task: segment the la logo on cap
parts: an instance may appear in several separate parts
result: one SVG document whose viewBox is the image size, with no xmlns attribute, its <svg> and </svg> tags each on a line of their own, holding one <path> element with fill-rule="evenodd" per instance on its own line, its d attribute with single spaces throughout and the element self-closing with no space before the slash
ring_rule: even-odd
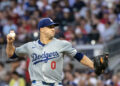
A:
<svg viewBox="0 0 120 86">
<path fill-rule="evenodd" d="M 53 22 L 53 20 L 49 18 L 50 21 Z"/>
</svg>

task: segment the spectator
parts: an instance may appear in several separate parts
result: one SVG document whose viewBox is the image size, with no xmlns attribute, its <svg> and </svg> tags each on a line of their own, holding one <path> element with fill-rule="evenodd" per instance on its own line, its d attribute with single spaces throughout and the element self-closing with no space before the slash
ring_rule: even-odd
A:
<svg viewBox="0 0 120 86">
<path fill-rule="evenodd" d="M 82 16 L 80 19 L 80 22 L 77 26 L 75 30 L 76 35 L 78 38 L 78 43 L 80 43 L 82 39 L 82 42 L 86 44 L 86 42 L 87 44 L 89 40 L 88 35 L 89 29 L 85 26 L 87 26 L 86 21 Z M 88 31 L 88 32 L 87 33 L 87 31 Z"/>
<path fill-rule="evenodd" d="M 21 76 L 25 78 L 25 74 L 26 64 L 25 59 L 21 59 L 20 62 L 19 66 L 16 68 L 16 72 Z"/>
<path fill-rule="evenodd" d="M 114 86 L 120 86 L 120 80 L 118 76 L 117 75 L 113 75 L 112 79 L 112 83 L 110 83 Z"/>
<path fill-rule="evenodd" d="M 64 39 L 65 38 L 63 33 L 60 29 L 56 27 L 56 32 L 55 37 L 60 39 Z"/>
<path fill-rule="evenodd" d="M 67 71 L 72 72 L 74 68 L 73 64 L 72 63 L 68 63 L 65 67 L 65 71 Z"/>
<path fill-rule="evenodd" d="M 5 79 L 5 75 L 6 77 L 7 72 L 4 66 L 3 62 L 0 62 L 0 81 L 4 81 Z"/>
<path fill-rule="evenodd" d="M 64 28 L 65 32 L 64 31 L 64 36 L 67 41 L 71 41 L 71 43 L 73 39 L 74 41 L 75 36 L 73 32 L 72 27 L 70 24 L 69 26 L 65 26 Z"/>
<path fill-rule="evenodd" d="M 101 11 L 99 6 L 99 8 L 96 6 L 98 6 L 98 2 L 96 0 L 92 0 L 90 3 L 91 10 L 91 14 L 94 15 L 99 15 L 100 11 Z"/>
<path fill-rule="evenodd" d="M 73 8 L 77 10 L 81 10 L 82 7 L 86 6 L 84 2 L 85 1 L 80 0 L 76 0 L 75 4 L 74 4 Z"/>
<path fill-rule="evenodd" d="M 99 21 L 104 24 L 108 23 L 109 19 L 108 21 L 109 17 L 108 19 L 109 15 L 108 17 L 109 13 L 108 12 L 104 12 L 103 14 L 103 18 Z"/>
<path fill-rule="evenodd" d="M 75 78 L 74 81 L 77 85 L 78 85 L 80 81 L 82 78 L 82 70 L 80 69 L 76 69 L 74 73 Z"/>
<path fill-rule="evenodd" d="M 4 77 L 5 78 L 4 81 L 0 81 L 0 86 L 9 86 L 9 82 L 11 78 L 11 73 L 9 72 L 8 71 Z"/>
<path fill-rule="evenodd" d="M 74 22 L 74 17 L 70 11 L 70 9 L 68 8 L 64 8 L 63 10 L 63 14 L 62 25 L 72 24 L 73 20 Z"/>
<path fill-rule="evenodd" d="M 2 0 L 0 4 L 0 10 L 4 10 L 5 8 L 11 5 L 11 2 L 8 0 Z"/>
<path fill-rule="evenodd" d="M 64 84 L 67 86 L 77 86 L 77 85 L 74 81 L 74 77 L 71 73 L 67 71 L 66 73 L 65 71 L 65 77 Z"/>
<path fill-rule="evenodd" d="M 104 86 L 103 81 L 101 80 L 97 80 L 97 86 Z"/>
<path fill-rule="evenodd" d="M 109 21 L 106 25 L 105 23 L 105 31 L 103 32 L 102 39 L 104 42 L 111 41 L 109 40 L 113 39 L 114 35 L 114 30 L 115 29 L 111 28 L 111 23 Z"/>
<path fill-rule="evenodd" d="M 60 25 L 62 25 L 62 21 L 61 21 L 63 18 L 63 13 L 62 8 L 59 4 L 55 9 L 55 13 L 54 11 L 56 17 L 55 20 L 57 23 L 58 21 Z"/>
<path fill-rule="evenodd" d="M 96 86 L 97 82 L 97 79 L 94 77 L 96 76 L 93 70 L 90 70 L 87 75 L 87 79 L 86 77 L 87 80 L 85 80 L 89 82 L 85 83 L 89 85 L 87 86 Z"/>
<path fill-rule="evenodd" d="M 54 12 L 52 6 L 48 5 L 47 5 L 45 9 L 46 11 L 46 16 L 54 19 Z"/>
<path fill-rule="evenodd" d="M 0 24 L 0 44 L 3 44 L 4 43 L 3 32 L 3 28 Z"/>
<path fill-rule="evenodd" d="M 91 26 L 93 27 L 91 33 L 89 33 L 89 37 L 90 41 L 95 40 L 98 44 L 100 37 L 100 35 L 98 30 L 97 29 L 96 25 Z"/>
<path fill-rule="evenodd" d="M 12 78 L 9 84 L 9 86 L 25 86 L 25 80 L 19 76 L 20 75 L 16 72 L 13 72 L 12 74 Z"/>
<path fill-rule="evenodd" d="M 10 31 L 11 30 L 15 30 L 13 31 L 17 32 L 17 26 L 13 23 L 14 22 L 9 19 L 7 23 L 3 28 L 3 34 L 6 36 Z"/>
<path fill-rule="evenodd" d="M 29 15 L 34 14 L 32 13 L 36 10 L 38 10 L 38 6 L 36 5 L 36 1 L 35 0 L 31 0 L 27 2 L 26 1 L 25 7 L 26 5 L 26 11 L 27 11 Z"/>
<path fill-rule="evenodd" d="M 13 13 L 16 14 L 17 14 L 21 17 L 24 15 L 25 11 L 23 7 L 23 6 L 22 2 L 20 5 L 19 3 L 17 7 L 16 5 L 16 8 L 13 9 Z"/>
<path fill-rule="evenodd" d="M 44 6 L 45 5 L 43 0 L 37 0 L 36 4 L 39 10 L 42 10 Z"/>
<path fill-rule="evenodd" d="M 96 25 L 97 25 L 97 30 L 99 31 L 100 35 L 101 38 L 104 34 L 105 29 L 105 25 L 101 23 L 99 17 L 98 16 L 94 16 L 93 19 L 93 24 Z"/>
</svg>

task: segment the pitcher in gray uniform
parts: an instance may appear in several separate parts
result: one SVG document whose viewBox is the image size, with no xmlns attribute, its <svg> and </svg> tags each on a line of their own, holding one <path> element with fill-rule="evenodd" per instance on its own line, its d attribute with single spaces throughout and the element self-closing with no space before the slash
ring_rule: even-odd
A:
<svg viewBox="0 0 120 86">
<path fill-rule="evenodd" d="M 43 18 L 39 21 L 38 26 L 38 28 L 40 32 L 40 39 L 39 39 L 35 41 L 29 42 L 25 44 L 15 48 L 14 44 L 13 46 L 14 39 L 15 41 L 15 36 L 11 36 L 9 33 L 7 36 L 7 43 L 6 52 L 8 57 L 12 59 L 19 58 L 17 57 L 22 57 L 26 55 L 30 58 L 29 70 L 31 82 L 32 82 L 32 86 L 62 86 L 62 77 L 63 65 L 64 55 L 67 55 L 71 57 L 76 59 L 83 64 L 93 69 L 94 69 L 94 67 L 93 63 L 87 56 L 82 54 L 83 53 L 77 52 L 78 51 L 74 48 L 73 48 L 70 42 L 64 40 L 60 40 L 55 38 L 54 39 L 55 31 L 54 27 L 58 26 L 58 24 L 54 22 L 53 21 L 52 19 L 48 18 Z"/>
</svg>

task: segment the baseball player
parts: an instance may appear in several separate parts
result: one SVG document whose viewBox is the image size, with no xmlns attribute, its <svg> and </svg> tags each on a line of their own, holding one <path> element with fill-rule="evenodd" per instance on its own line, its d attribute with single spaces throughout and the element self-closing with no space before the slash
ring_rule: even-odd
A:
<svg viewBox="0 0 120 86">
<path fill-rule="evenodd" d="M 22 57 L 26 55 L 30 58 L 29 71 L 30 76 L 32 84 L 32 86 L 62 86 L 62 77 L 63 65 L 64 55 L 67 55 L 71 57 L 76 59 L 83 64 L 93 69 L 94 69 L 94 63 L 85 55 L 79 52 L 74 48 L 72 46 L 70 42 L 64 40 L 60 40 L 55 38 L 54 39 L 55 31 L 54 27 L 58 26 L 58 24 L 54 22 L 53 21 L 52 19 L 48 18 L 43 18 L 39 21 L 38 26 L 38 28 L 40 32 L 40 39 L 38 39 L 38 40 L 26 43 L 23 45 L 19 47 L 15 48 L 14 44 L 13 43 L 15 39 L 15 34 L 10 32 L 7 36 L 7 43 L 6 52 L 8 57 L 12 59 L 19 58 L 17 57 Z"/>
</svg>

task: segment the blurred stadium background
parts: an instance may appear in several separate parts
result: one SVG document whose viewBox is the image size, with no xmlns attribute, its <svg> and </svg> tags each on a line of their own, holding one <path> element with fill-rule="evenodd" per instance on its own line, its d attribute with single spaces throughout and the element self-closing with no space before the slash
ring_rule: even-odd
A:
<svg viewBox="0 0 120 86">
<path fill-rule="evenodd" d="M 60 26 L 56 28 L 56 38 L 63 39 L 70 41 L 77 50 L 82 52 L 89 56 L 91 58 L 98 55 L 102 54 L 106 51 L 109 52 L 110 56 L 109 61 L 109 66 L 106 70 L 105 73 L 99 76 L 96 76 L 94 72 L 88 68 L 80 64 L 75 60 L 66 56 L 64 59 L 64 63 L 63 82 L 63 86 L 120 86 L 120 0 L 0 0 L 0 86 L 30 86 L 29 74 L 27 70 L 29 64 L 29 60 L 28 58 L 24 59 L 19 59 L 13 62 L 9 60 L 8 59 L 5 52 L 6 44 L 6 35 L 10 32 L 8 31 L 13 30 L 15 31 L 17 35 L 16 34 L 15 46 L 19 46 L 27 42 L 38 39 L 39 37 L 39 31 L 37 28 L 37 24 L 40 19 L 44 17 L 49 17 L 60 24 Z"/>
</svg>

